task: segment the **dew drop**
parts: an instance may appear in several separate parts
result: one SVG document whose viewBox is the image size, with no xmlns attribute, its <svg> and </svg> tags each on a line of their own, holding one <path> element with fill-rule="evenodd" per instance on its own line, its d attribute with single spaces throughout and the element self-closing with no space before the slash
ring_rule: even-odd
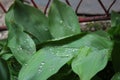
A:
<svg viewBox="0 0 120 80">
<path fill-rule="evenodd" d="M 43 66 L 39 66 L 40 70 Z"/>
<path fill-rule="evenodd" d="M 41 65 L 44 65 L 45 63 L 46 62 L 42 62 Z"/>
<path fill-rule="evenodd" d="M 61 19 L 60 21 L 61 25 L 63 22 Z"/>
<path fill-rule="evenodd" d="M 71 55 L 65 55 L 65 57 L 69 57 Z"/>
<path fill-rule="evenodd" d="M 41 73 L 43 71 L 40 69 L 39 68 L 38 73 Z"/>
<path fill-rule="evenodd" d="M 28 64 L 25 64 L 26 67 Z"/>
<path fill-rule="evenodd" d="M 19 51 L 23 49 L 20 47 L 17 48 L 18 52 Z"/>
<path fill-rule="evenodd" d="M 38 69 L 38 73 L 41 73 L 42 71 L 43 66 L 41 64 Z"/>
<path fill-rule="evenodd" d="M 19 49 L 22 50 L 21 46 Z"/>
<path fill-rule="evenodd" d="M 46 28 L 43 30 L 48 31 L 48 29 Z"/>
</svg>

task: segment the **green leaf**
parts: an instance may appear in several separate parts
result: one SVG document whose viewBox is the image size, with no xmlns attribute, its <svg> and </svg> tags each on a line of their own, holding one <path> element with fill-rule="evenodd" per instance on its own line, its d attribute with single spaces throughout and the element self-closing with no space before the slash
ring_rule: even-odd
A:
<svg viewBox="0 0 120 80">
<path fill-rule="evenodd" d="M 13 56 L 11 53 L 7 53 L 3 55 L 2 54 L 1 58 L 7 61 L 8 60 Z"/>
<path fill-rule="evenodd" d="M 81 33 L 80 32 L 80 27 L 79 23 L 77 19 L 77 17 L 73 10 L 67 5 L 63 3 L 58 0 L 53 0 L 53 2 L 50 9 L 49 13 L 49 17 L 50 31 L 53 37 L 56 38 L 62 38 L 70 36 L 77 34 Z"/>
<path fill-rule="evenodd" d="M 23 66 L 20 72 L 19 76 L 19 80 L 46 80 L 52 75 L 58 72 L 59 69 L 70 60 L 72 59 L 75 53 L 77 53 L 77 49 L 78 50 L 80 49 L 72 48 L 67 48 L 59 47 L 55 46 L 57 47 L 47 47 L 40 50 L 33 56 L 32 57 L 25 66 Z"/>
<path fill-rule="evenodd" d="M 8 42 L 8 46 L 12 52 L 15 57 L 18 61 L 19 62 L 22 64 L 25 64 L 26 63 L 28 59 L 30 59 L 34 52 L 35 53 L 36 52 L 36 48 L 34 43 L 30 36 L 23 32 L 23 31 L 22 27 L 21 27 L 13 22 L 12 22 L 8 24 L 12 24 L 9 26 L 9 33 Z"/>
<path fill-rule="evenodd" d="M 71 61 L 71 59 L 73 59 L 73 56 L 75 58 L 75 56 L 77 56 L 78 54 L 82 54 L 81 50 L 84 51 L 86 53 L 87 50 L 90 49 L 90 55 L 89 55 L 87 60 L 90 61 L 89 58 L 91 58 L 91 55 L 92 57 L 95 55 L 96 57 L 98 57 L 98 60 L 97 61 L 99 62 L 98 64 L 99 66 L 101 65 L 100 69 L 99 67 L 95 69 L 98 69 L 97 72 L 103 69 L 105 65 L 107 64 L 107 61 L 108 61 L 109 49 L 111 49 L 112 43 L 108 38 L 102 37 L 103 36 L 95 35 L 95 34 L 89 34 L 81 38 L 81 36 L 79 38 L 76 38 L 76 36 L 74 36 L 72 38 L 76 38 L 76 39 L 64 45 L 63 46 L 61 45 L 58 48 L 57 45 L 53 44 L 53 46 L 51 45 L 51 47 L 44 48 L 38 51 L 36 54 L 34 54 L 34 56 L 28 62 L 25 66 L 23 66 L 22 70 L 20 71 L 19 78 L 20 80 L 45 80 L 48 79 L 52 75 L 59 71 L 58 71 L 64 64 L 66 64 L 68 61 Z M 86 45 L 84 41 L 85 39 L 90 40 L 89 44 L 87 41 L 88 45 Z M 92 65 L 95 59 L 94 57 L 93 60 L 91 62 Z M 104 45 L 100 41 L 103 40 L 104 43 Z M 93 38 L 94 36 L 96 37 L 97 36 L 97 38 Z M 101 62 L 103 61 L 103 63 L 101 63 L 100 65 L 99 64 Z M 51 71 L 51 68 L 54 69 Z M 96 74 L 92 74 L 93 76 L 92 77 Z M 99 45 L 99 47 L 95 47 Z M 103 60 L 99 62 L 99 60 Z M 91 44 L 94 44 L 94 45 L 91 45 Z M 98 43 L 98 45 L 96 43 Z M 85 56 L 83 55 L 83 57 Z M 90 36 L 90 37 L 87 37 Z M 95 44 L 94 43 L 95 42 Z M 94 72 L 94 70 L 93 71 Z"/>
<path fill-rule="evenodd" d="M 8 75 L 9 72 L 5 61 L 1 59 L 0 60 L 0 79 L 3 80 L 9 80 L 9 73 Z"/>
<path fill-rule="evenodd" d="M 100 36 L 94 33 L 90 33 L 92 34 L 89 34 L 83 37 L 82 38 L 72 42 L 73 43 L 71 43 L 67 45 L 64 46 L 67 47 L 74 47 L 74 48 L 78 47 L 82 47 L 78 53 L 79 53 L 73 61 L 72 64 L 72 68 L 74 72 L 78 74 L 81 79 L 82 80 L 90 80 L 94 75 L 105 67 L 107 63 L 108 59 L 109 58 L 111 54 L 109 53 L 111 53 L 112 45 L 113 45 L 112 41 L 105 37 Z"/>
<path fill-rule="evenodd" d="M 10 9 L 7 14 L 6 17 L 7 22 L 10 23 L 12 19 L 13 20 L 14 20 L 16 24 L 18 24 L 22 26 L 23 26 L 24 30 L 24 31 L 28 33 L 34 37 L 41 43 L 46 41 L 47 40 L 51 39 L 51 36 L 49 31 L 48 28 L 49 24 L 48 26 L 48 20 L 47 18 L 42 12 L 35 8 L 28 5 L 24 4 L 19 1 L 15 1 L 15 2 Z M 8 28 L 9 27 L 8 25 L 10 24 L 7 24 Z"/>
<path fill-rule="evenodd" d="M 117 73 L 113 76 L 111 80 L 120 80 L 120 72 Z"/>
<path fill-rule="evenodd" d="M 111 48 L 111 47 L 113 44 L 113 43 L 110 39 L 110 37 L 104 37 L 100 35 L 99 36 L 97 32 L 97 34 L 95 33 L 92 33 L 88 34 L 84 36 L 80 39 L 79 38 L 70 43 L 64 46 L 67 47 L 76 47 L 74 48 L 82 47 L 86 46 L 96 50 L 99 50 Z"/>
<path fill-rule="evenodd" d="M 74 72 L 78 74 L 81 80 L 90 80 L 94 75 L 105 67 L 107 63 L 108 59 L 108 53 L 109 55 L 108 51 L 110 50 L 105 49 L 98 51 L 99 50 L 93 51 L 89 48 L 85 47 L 84 46 L 82 50 L 81 48 L 79 55 L 73 60 L 72 64 L 72 68 Z"/>
</svg>

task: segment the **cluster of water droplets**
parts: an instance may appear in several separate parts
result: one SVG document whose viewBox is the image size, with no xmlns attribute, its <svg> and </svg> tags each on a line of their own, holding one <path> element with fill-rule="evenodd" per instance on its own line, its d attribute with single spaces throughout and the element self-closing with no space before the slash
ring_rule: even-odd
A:
<svg viewBox="0 0 120 80">
<path fill-rule="evenodd" d="M 41 63 L 38 69 L 38 73 L 41 73 L 44 65 L 45 65 L 45 62 L 41 62 Z"/>
<path fill-rule="evenodd" d="M 28 53 L 33 53 L 33 45 L 34 45 L 29 38 L 28 38 L 23 41 L 24 46 L 25 44 L 28 45 L 24 47 L 25 49 L 25 51 L 26 49 Z"/>
<path fill-rule="evenodd" d="M 45 26 L 41 27 L 46 31 L 48 31 L 48 28 Z"/>
<path fill-rule="evenodd" d="M 19 45 L 17 48 L 17 51 L 21 51 L 22 49 L 21 45 L 20 47 Z"/>
<path fill-rule="evenodd" d="M 56 56 L 64 58 L 68 58 L 72 56 L 75 51 L 78 51 L 78 49 L 66 48 L 67 49 L 62 48 L 58 48 L 54 49 L 50 48 L 49 51 L 50 49 L 50 53 Z"/>
<path fill-rule="evenodd" d="M 67 25 L 63 23 L 63 20 L 60 20 L 60 24 L 64 25 L 62 26 L 69 28 L 73 33 L 75 31 L 74 27 L 70 26 Z"/>
</svg>

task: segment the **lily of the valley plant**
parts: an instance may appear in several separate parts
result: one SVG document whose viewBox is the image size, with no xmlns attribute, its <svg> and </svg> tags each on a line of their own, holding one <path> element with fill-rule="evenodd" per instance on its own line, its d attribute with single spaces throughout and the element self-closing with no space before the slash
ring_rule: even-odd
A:
<svg viewBox="0 0 120 80">
<path fill-rule="evenodd" d="M 0 72 L 1 80 L 102 80 L 100 76 L 96 74 L 106 67 L 108 62 L 112 62 L 112 64 L 114 71 L 114 75 L 111 80 L 119 80 L 120 74 L 120 40 L 120 15 L 114 12 L 111 15 L 111 25 L 112 27 L 107 31 L 85 32 L 81 32 L 79 23 L 77 19 L 77 17 L 73 10 L 67 5 L 63 3 L 58 0 L 53 0 L 49 11 L 48 16 L 46 16 L 39 10 L 23 3 L 19 0 L 15 0 L 15 1 L 11 6 L 8 11 L 5 17 L 5 21 L 9 32 L 7 40 L 4 40 L 0 42 L 0 46 L 1 51 L 0 56 Z"/>
</svg>

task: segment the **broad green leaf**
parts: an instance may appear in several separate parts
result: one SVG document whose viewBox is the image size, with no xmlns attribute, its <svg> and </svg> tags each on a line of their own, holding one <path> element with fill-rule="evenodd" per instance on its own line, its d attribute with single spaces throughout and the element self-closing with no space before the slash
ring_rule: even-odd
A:
<svg viewBox="0 0 120 80">
<path fill-rule="evenodd" d="M 8 73 L 9 73 L 7 66 L 5 61 L 0 58 L 0 80 L 9 80 L 9 76 L 10 77 Z"/>
<path fill-rule="evenodd" d="M 93 33 L 86 35 L 80 39 L 74 41 L 67 45 L 64 46 L 67 47 L 75 47 L 73 48 L 83 47 L 78 53 L 80 54 L 77 56 L 76 57 L 73 61 L 72 64 L 72 68 L 74 72 L 78 74 L 81 79 L 82 80 L 89 80 L 98 72 L 103 69 L 106 65 L 111 52 L 110 52 L 112 48 L 113 44 L 111 40 L 106 37 L 103 37 L 98 35 L 94 33 Z"/>
<path fill-rule="evenodd" d="M 117 73 L 113 76 L 111 80 L 120 80 L 120 72 Z"/>
<path fill-rule="evenodd" d="M 47 47 L 40 50 L 33 56 L 32 57 L 28 62 L 27 64 L 23 66 L 20 72 L 19 76 L 19 80 L 46 80 L 52 75 L 58 72 L 59 69 L 70 60 L 73 58 L 74 54 L 76 54 L 79 49 L 73 48 L 67 48 L 59 47 L 55 46 L 57 47 Z"/>
<path fill-rule="evenodd" d="M 83 47 L 83 49 L 81 49 L 79 55 L 73 60 L 72 64 L 72 68 L 75 73 L 78 74 L 81 80 L 91 80 L 91 79 L 94 75 L 105 67 L 107 63 L 108 59 L 109 50 L 105 49 L 99 51 L 97 50 L 92 51 L 90 48 Z"/>
<path fill-rule="evenodd" d="M 91 56 L 93 57 L 94 55 L 99 58 L 98 59 L 97 61 L 101 60 L 101 57 L 104 61 L 103 65 L 102 62 L 100 65 L 98 64 L 100 66 L 101 65 L 100 69 L 98 66 L 96 69 L 98 69 L 97 72 L 103 69 L 103 67 L 107 64 L 108 58 L 108 54 L 110 48 L 111 50 L 112 42 L 104 37 L 102 37 L 98 35 L 92 34 L 88 34 L 90 35 L 87 35 L 81 38 L 81 35 L 80 38 L 78 38 L 72 42 L 66 43 L 68 44 L 61 46 L 63 45 L 59 45 L 59 47 L 53 47 L 55 46 L 53 43 L 53 46 L 45 48 L 44 48 L 40 50 L 35 54 L 34 55 L 28 62 L 25 67 L 24 65 L 21 71 L 20 70 L 19 79 L 22 80 L 44 80 L 48 79 L 51 75 L 55 74 L 60 68 L 74 57 L 78 55 L 76 54 L 82 54 L 81 52 L 81 48 L 86 54 L 86 52 L 89 48 L 90 51 L 92 51 L 89 57 L 91 58 Z M 81 43 L 86 39 L 82 39 L 85 38 L 88 40 L 90 40 L 89 45 L 87 45 L 85 43 Z M 101 46 L 96 48 L 96 46 L 97 46 L 96 42 L 97 43 L 100 45 Z M 54 69 L 51 73 L 50 69 L 51 71 L 51 65 Z M 100 42 L 102 39 L 103 41 L 105 45 L 104 45 L 101 43 Z M 95 43 L 96 45 L 90 45 L 90 44 L 94 43 L 95 41 L 96 43 Z M 98 36 L 97 38 L 93 38 L 94 36 Z M 93 59 L 91 63 L 93 64 L 94 58 Z M 91 74 L 93 75 L 92 77 L 96 74 Z M 89 60 L 90 62 L 89 58 L 86 60 Z M 98 51 L 100 53 L 97 53 Z M 83 56 L 84 58 L 84 53 Z M 96 50 L 97 52 L 95 52 Z M 105 56 L 105 60 L 104 58 Z M 42 65 L 42 69 L 41 67 Z M 88 37 L 89 36 L 91 37 Z M 94 48 L 96 49 L 93 49 Z M 94 70 L 93 71 L 94 73 Z M 44 75 L 45 74 L 47 75 Z"/>
<path fill-rule="evenodd" d="M 35 8 L 28 5 L 24 4 L 19 1 L 16 0 L 15 2 L 9 10 L 6 16 L 6 19 L 9 24 L 11 21 L 12 20 L 14 20 L 16 24 L 18 24 L 22 26 L 23 26 L 25 32 L 29 33 L 30 34 L 34 37 L 41 43 L 46 41 L 47 40 L 51 39 L 51 36 L 48 29 L 48 20 L 47 18 L 42 12 Z"/>
<path fill-rule="evenodd" d="M 110 41 L 110 36 L 109 38 L 107 37 L 103 37 L 99 35 L 98 36 L 98 32 L 97 34 L 95 33 L 92 33 L 88 34 L 84 36 L 80 39 L 79 38 L 70 43 L 64 46 L 67 47 L 77 47 L 75 48 L 87 46 L 91 48 L 96 50 L 97 49 L 98 50 L 111 48 L 111 47 L 113 44 L 111 40 Z"/>
<path fill-rule="evenodd" d="M 96 34 L 109 40 L 111 40 L 110 35 L 108 32 L 101 30 L 94 32 Z"/>
<path fill-rule="evenodd" d="M 8 37 L 9 35 L 8 40 L 8 46 L 17 60 L 22 64 L 25 64 L 29 58 L 31 58 L 32 55 L 34 55 L 32 54 L 36 52 L 36 48 L 34 43 L 30 36 L 23 32 L 23 31 L 22 27 L 21 27 L 13 22 L 9 23 L 9 33 Z"/>
<path fill-rule="evenodd" d="M 77 19 L 77 17 L 73 10 L 71 9 L 73 8 L 71 8 L 67 5 L 63 3 L 58 0 L 53 0 L 53 2 L 50 9 L 49 13 L 48 17 L 49 15 L 49 20 L 50 28 L 49 28 L 51 33 L 54 38 L 63 38 L 77 34 L 81 33 L 80 32 L 80 27 L 79 23 Z"/>
</svg>

